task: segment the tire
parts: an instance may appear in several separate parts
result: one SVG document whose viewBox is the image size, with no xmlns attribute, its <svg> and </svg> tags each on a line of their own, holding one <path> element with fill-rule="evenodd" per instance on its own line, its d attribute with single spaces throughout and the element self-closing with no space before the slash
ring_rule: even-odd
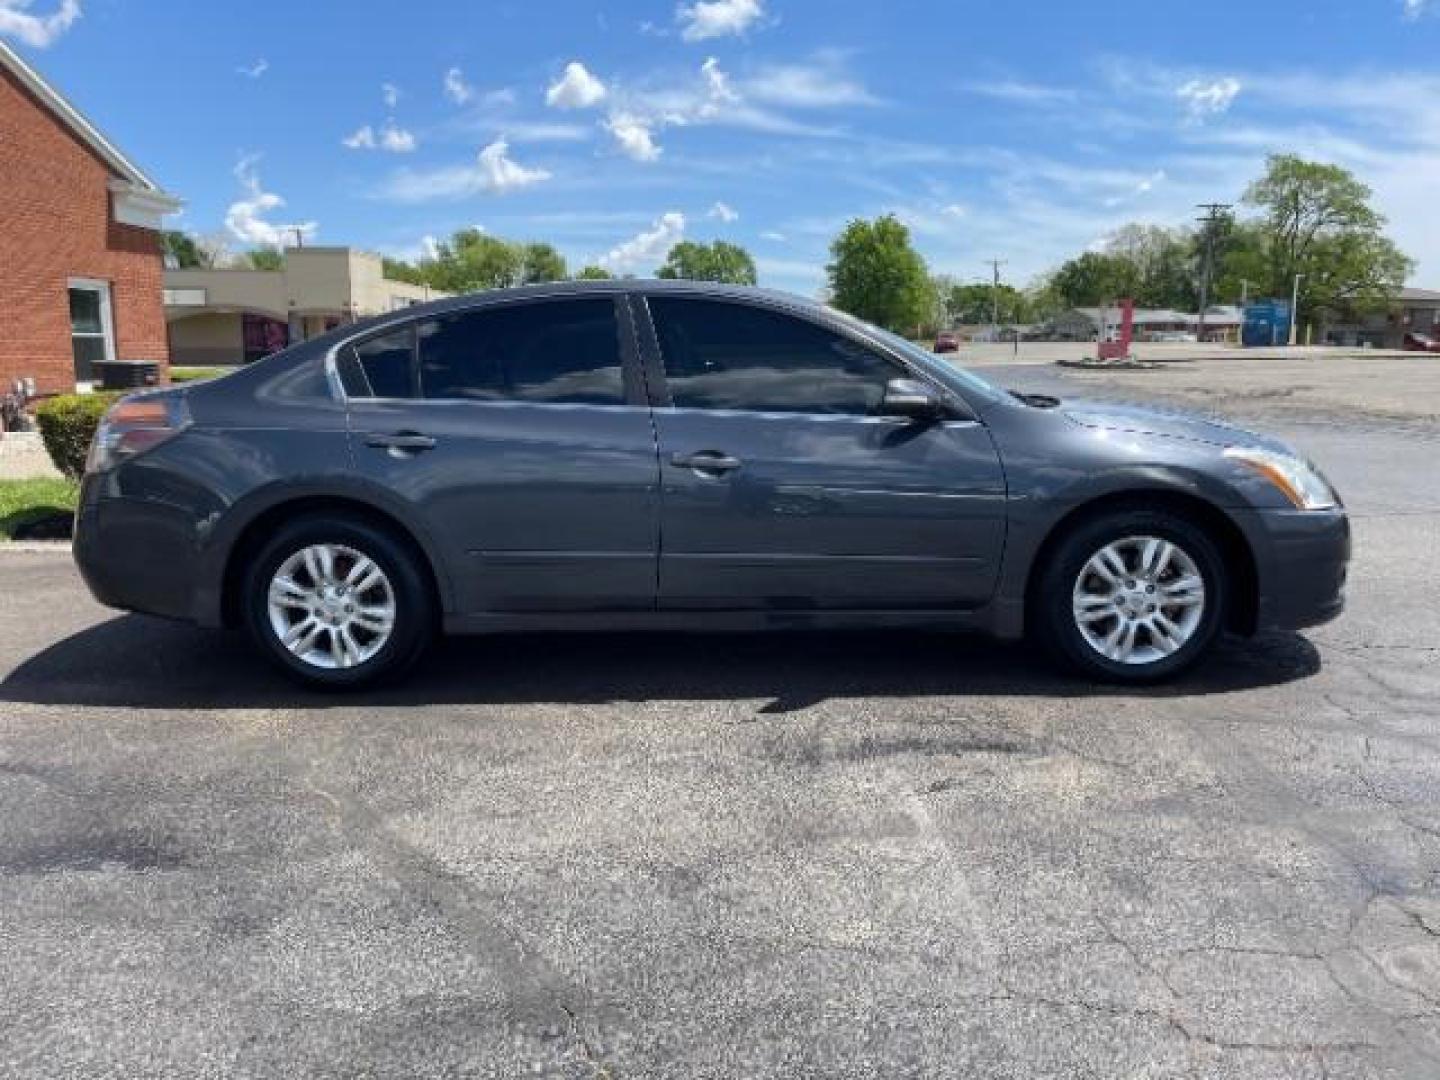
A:
<svg viewBox="0 0 1440 1080">
<path fill-rule="evenodd" d="M 308 516 L 283 525 L 250 562 L 243 584 L 245 622 L 259 649 L 288 674 L 309 686 L 332 690 L 352 689 L 398 678 L 418 660 L 434 635 L 436 608 L 428 579 L 412 550 L 387 530 L 357 518 L 338 516 Z M 282 633 L 292 637 L 293 647 L 282 641 Z"/>
<path fill-rule="evenodd" d="M 1096 681 L 1126 684 L 1149 684 L 1175 677 L 1198 662 L 1211 649 L 1224 624 L 1229 585 L 1220 551 L 1205 530 L 1191 520 L 1175 513 L 1135 508 L 1114 511 L 1083 521 L 1070 529 L 1050 551 L 1031 600 L 1036 632 L 1056 660 L 1071 671 Z"/>
</svg>

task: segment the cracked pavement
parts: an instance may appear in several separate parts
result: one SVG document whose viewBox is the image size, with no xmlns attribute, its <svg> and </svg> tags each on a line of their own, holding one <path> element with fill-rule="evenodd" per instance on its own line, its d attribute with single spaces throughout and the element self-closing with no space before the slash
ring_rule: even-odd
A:
<svg viewBox="0 0 1440 1080">
<path fill-rule="evenodd" d="M 0 998 L 0 1072 L 6 1076 L 645 1077 L 821 1076 L 1430 1078 L 1440 1072 L 1440 426 L 1284 410 L 1249 392 L 1219 406 L 1302 447 L 1333 476 L 1355 515 L 1356 553 L 1347 615 L 1310 633 L 1227 642 L 1214 662 L 1177 685 L 1123 694 L 1061 679 L 1025 650 L 952 635 L 665 636 L 474 639 L 445 643 L 408 686 L 363 697 L 321 698 L 280 683 L 238 638 L 105 611 L 89 601 L 65 553 L 0 553 L 0 935 L 7 991 Z M 1145 380 L 1015 365 L 994 374 L 1006 386 L 1138 398 Z"/>
</svg>

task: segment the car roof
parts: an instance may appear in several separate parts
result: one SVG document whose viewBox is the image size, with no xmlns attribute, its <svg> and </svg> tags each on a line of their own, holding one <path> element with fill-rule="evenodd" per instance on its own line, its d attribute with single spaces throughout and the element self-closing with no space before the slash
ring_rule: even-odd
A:
<svg viewBox="0 0 1440 1080">
<path fill-rule="evenodd" d="M 694 280 L 621 278 L 613 279 L 556 281 L 515 287 L 471 292 L 412 306 L 390 314 L 402 314 L 409 317 L 433 313 L 438 314 L 485 304 L 519 301 L 532 298 L 581 297 L 588 295 L 613 295 L 617 293 L 677 294 L 785 305 L 819 312 L 828 310 L 825 305 L 814 299 L 779 290 Z"/>
</svg>

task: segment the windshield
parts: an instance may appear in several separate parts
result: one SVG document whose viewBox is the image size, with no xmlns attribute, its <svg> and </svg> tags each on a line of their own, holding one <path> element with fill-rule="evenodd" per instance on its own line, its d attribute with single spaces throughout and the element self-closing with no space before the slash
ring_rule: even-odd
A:
<svg viewBox="0 0 1440 1080">
<path fill-rule="evenodd" d="M 952 387 L 977 393 L 989 401 L 998 402 L 1006 400 L 1006 395 L 982 378 L 959 366 L 941 359 L 922 347 L 898 335 L 868 324 L 863 324 L 870 333 L 879 337 L 917 365 Z"/>
<path fill-rule="evenodd" d="M 827 305 L 826 310 L 833 316 L 879 338 L 950 388 L 977 394 L 989 402 L 1008 403 L 1014 401 L 1008 395 L 968 370 L 940 359 L 928 350 L 898 335 Z"/>
</svg>

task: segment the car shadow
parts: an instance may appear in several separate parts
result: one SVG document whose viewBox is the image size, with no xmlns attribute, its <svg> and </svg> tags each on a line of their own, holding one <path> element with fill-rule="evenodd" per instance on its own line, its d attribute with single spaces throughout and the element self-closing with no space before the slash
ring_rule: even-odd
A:
<svg viewBox="0 0 1440 1080">
<path fill-rule="evenodd" d="M 0 684 L 0 701 L 145 709 L 312 708 L 365 705 L 607 703 L 619 701 L 769 699 L 760 713 L 789 713 L 832 698 L 914 698 L 930 696 L 1128 696 L 1165 698 L 1229 693 L 1304 679 L 1320 670 L 1320 655 L 1310 642 L 1296 634 L 1267 634 L 1252 640 L 1225 639 L 1211 659 L 1183 679 L 1162 686 L 1131 690 L 1090 684 L 1058 674 L 1031 646 L 1001 644 L 975 635 L 898 631 L 795 632 L 772 634 L 565 634 L 455 638 L 440 641 L 408 679 L 394 686 L 335 695 L 302 688 L 270 667 L 240 634 L 208 631 L 135 614 L 110 619 L 58 642 L 19 664 Z"/>
</svg>

